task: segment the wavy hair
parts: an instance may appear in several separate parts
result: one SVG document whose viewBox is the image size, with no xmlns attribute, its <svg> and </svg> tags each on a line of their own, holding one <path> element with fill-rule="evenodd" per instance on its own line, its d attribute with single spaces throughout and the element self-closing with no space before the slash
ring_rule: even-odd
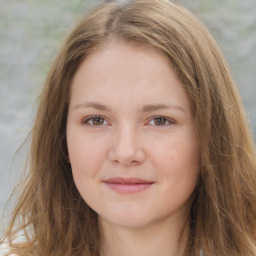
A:
<svg viewBox="0 0 256 256">
<path fill-rule="evenodd" d="M 96 214 L 84 201 L 77 190 L 73 180 L 70 165 L 67 161 L 66 122 L 71 80 L 80 64 L 88 55 L 95 51 L 112 38 L 119 38 L 128 42 L 135 42 L 149 47 L 167 56 L 190 99 L 198 132 L 201 152 L 200 178 L 194 192 L 189 218 L 191 232 L 184 256 L 199 256 L 202 248 L 205 255 L 256 256 L 256 156 L 254 143 L 242 103 L 227 63 L 212 37 L 202 23 L 183 7 L 176 3 L 166 0 L 133 0 L 120 3 L 105 3 L 88 13 L 74 29 L 64 43 L 49 73 L 42 91 L 36 116 L 30 136 L 31 144 L 27 176 L 22 186 L 22 192 L 13 211 L 7 230 L 2 239 L 9 242 L 11 252 L 17 255 L 45 255 L 49 256 L 64 255 L 74 255 L 99 256 L 100 236 Z M 21 241 L 15 240 L 20 233 L 26 238 Z"/>
</svg>

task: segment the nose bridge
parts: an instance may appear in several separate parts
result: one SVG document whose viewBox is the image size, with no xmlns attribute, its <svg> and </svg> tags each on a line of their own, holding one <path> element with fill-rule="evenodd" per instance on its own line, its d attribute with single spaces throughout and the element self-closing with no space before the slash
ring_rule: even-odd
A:
<svg viewBox="0 0 256 256">
<path fill-rule="evenodd" d="M 116 133 L 115 143 L 116 151 L 121 154 L 125 155 L 126 154 L 132 154 L 136 149 L 138 142 L 138 131 L 131 125 L 127 124 L 123 124 L 122 126 L 121 124 Z"/>
<path fill-rule="evenodd" d="M 143 161 L 145 157 L 141 142 L 139 129 L 132 125 L 130 124 L 124 123 L 118 127 L 115 132 L 113 138 L 111 151 L 112 159 L 113 160 L 122 164 L 128 164 L 126 165 L 132 164 L 139 163 Z"/>
</svg>

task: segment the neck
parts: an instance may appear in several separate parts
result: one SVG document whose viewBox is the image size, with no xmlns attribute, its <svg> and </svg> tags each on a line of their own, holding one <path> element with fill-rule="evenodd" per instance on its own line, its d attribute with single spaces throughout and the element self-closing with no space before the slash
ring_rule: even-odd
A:
<svg viewBox="0 0 256 256">
<path fill-rule="evenodd" d="M 153 256 L 157 255 L 166 256 L 183 256 L 188 239 L 189 233 L 189 229 L 188 225 L 177 225 L 177 223 L 170 223 L 166 224 L 166 221 L 164 224 L 158 223 L 152 226 L 148 227 L 144 227 L 136 228 L 115 226 L 111 224 L 104 220 L 99 220 L 102 237 L 102 241 L 101 256 L 131 256 L 129 255 L 138 256 Z"/>
</svg>

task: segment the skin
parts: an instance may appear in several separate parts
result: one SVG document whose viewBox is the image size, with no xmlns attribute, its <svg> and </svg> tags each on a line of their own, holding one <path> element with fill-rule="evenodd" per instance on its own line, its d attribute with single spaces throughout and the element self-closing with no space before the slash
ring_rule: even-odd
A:
<svg viewBox="0 0 256 256">
<path fill-rule="evenodd" d="M 101 48 L 91 54 L 84 60 L 75 74 L 71 87 L 71 93 L 67 123 L 67 140 L 69 155 L 74 181 L 81 195 L 87 204 L 98 213 L 100 226 L 102 234 L 102 255 L 170 255 L 182 255 L 189 231 L 188 225 L 185 220 L 188 212 L 188 201 L 196 185 L 199 171 L 199 145 L 190 103 L 181 83 L 177 78 L 167 58 L 153 50 L 139 45 L 118 40 L 111 40 Z M 152 183 L 143 190 L 135 192 L 128 190 L 117 191 L 109 186 L 105 181 L 114 177 L 131 178 L 138 178 Z"/>
</svg>

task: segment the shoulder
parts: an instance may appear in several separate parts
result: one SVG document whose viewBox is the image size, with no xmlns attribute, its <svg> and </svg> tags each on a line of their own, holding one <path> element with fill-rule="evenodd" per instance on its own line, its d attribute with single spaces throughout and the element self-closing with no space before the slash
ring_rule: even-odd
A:
<svg viewBox="0 0 256 256">
<path fill-rule="evenodd" d="M 5 243 L 1 243 L 0 246 L 0 256 L 6 256 L 7 254 L 10 255 L 8 254 L 10 250 L 9 249 L 8 243 L 4 242 Z M 10 256 L 15 256 L 15 254 L 11 254 Z"/>
<path fill-rule="evenodd" d="M 200 250 L 200 256 L 205 256 L 204 251 L 202 250 Z"/>
<path fill-rule="evenodd" d="M 9 243 L 8 238 L 4 238 L 6 239 L 1 241 L 3 242 L 0 243 L 0 256 L 16 256 L 18 255 L 13 253 L 11 254 L 10 255 L 11 248 Z M 27 239 L 26 238 L 23 232 L 20 232 L 16 235 L 18 236 L 13 237 L 12 241 L 14 244 L 19 243 L 17 244 L 21 243 L 26 242 Z"/>
</svg>

